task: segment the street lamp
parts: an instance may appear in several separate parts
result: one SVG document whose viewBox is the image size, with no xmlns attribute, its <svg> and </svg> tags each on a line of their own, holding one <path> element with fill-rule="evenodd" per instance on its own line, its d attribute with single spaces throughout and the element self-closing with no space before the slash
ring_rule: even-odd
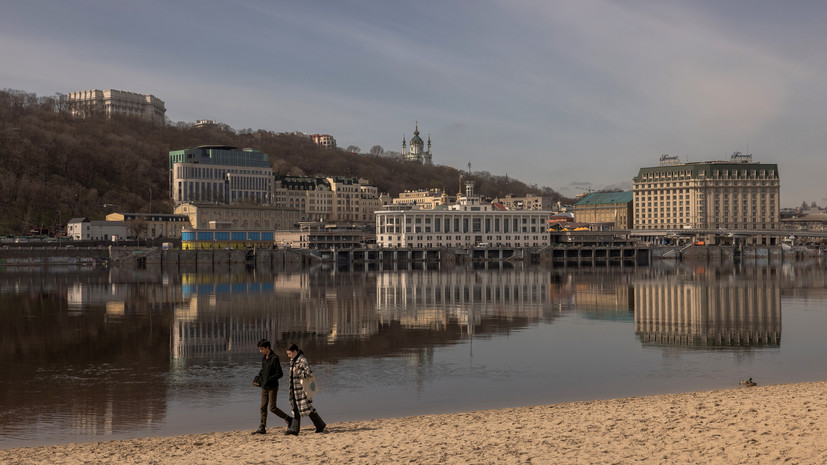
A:
<svg viewBox="0 0 827 465">
<path fill-rule="evenodd" d="M 150 199 L 149 204 L 149 213 L 151 213 L 152 209 L 152 190 L 150 186 L 149 188 Z"/>
</svg>

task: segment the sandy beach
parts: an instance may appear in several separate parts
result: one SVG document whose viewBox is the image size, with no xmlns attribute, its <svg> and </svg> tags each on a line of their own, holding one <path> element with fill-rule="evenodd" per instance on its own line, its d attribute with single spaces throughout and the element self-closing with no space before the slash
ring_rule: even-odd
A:
<svg viewBox="0 0 827 465">
<path fill-rule="evenodd" d="M 304 464 L 335 463 L 450 463 L 463 464 L 508 463 L 618 464 L 635 463 L 751 463 L 827 464 L 827 381 L 819 382 L 735 388 L 724 390 L 569 403 L 553 405 L 329 424 L 326 433 L 314 434 L 311 422 L 304 420 L 301 436 L 283 436 L 284 426 L 272 427 L 267 435 L 250 435 L 251 430 L 137 439 L 0 450 L 0 464 L 79 464 L 102 463 L 135 464 L 254 464 L 277 463 Z"/>
</svg>

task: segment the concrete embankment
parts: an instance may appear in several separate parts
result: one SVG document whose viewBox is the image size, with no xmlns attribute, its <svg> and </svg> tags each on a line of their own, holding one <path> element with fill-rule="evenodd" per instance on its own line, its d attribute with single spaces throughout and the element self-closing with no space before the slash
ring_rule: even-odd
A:
<svg viewBox="0 0 827 465">
<path fill-rule="evenodd" d="M 163 249 L 159 247 L 30 247 L 0 248 L 0 265 L 83 265 L 106 264 L 128 267 L 163 266 L 207 269 L 219 266 L 238 264 L 277 269 L 288 267 L 300 267 L 320 263 L 349 264 L 369 263 L 391 265 L 399 263 L 413 263 L 424 262 L 454 265 L 474 261 L 494 262 L 503 261 L 521 261 L 569 267 L 615 266 L 647 266 L 658 260 L 694 261 L 717 264 L 730 264 L 742 259 L 791 260 L 820 256 L 823 250 L 799 248 L 786 250 L 779 246 L 675 246 L 631 247 L 627 246 L 547 247 L 539 250 L 517 249 L 361 249 L 330 251 L 317 251 L 294 249 L 198 250 Z"/>
</svg>

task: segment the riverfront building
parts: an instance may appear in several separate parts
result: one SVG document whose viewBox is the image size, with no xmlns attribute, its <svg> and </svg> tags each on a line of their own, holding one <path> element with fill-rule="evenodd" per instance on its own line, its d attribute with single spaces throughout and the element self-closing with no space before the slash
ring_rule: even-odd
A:
<svg viewBox="0 0 827 465">
<path fill-rule="evenodd" d="M 105 241 L 121 239 L 125 239 L 127 235 L 127 225 L 122 221 L 111 221 L 91 220 L 85 218 L 72 218 L 67 224 L 67 237 L 73 240 L 101 240 Z"/>
<path fill-rule="evenodd" d="M 250 149 L 216 145 L 206 145 L 191 149 L 169 151 L 169 160 L 172 201 L 176 205 L 186 202 L 199 202 L 225 204 L 240 202 L 251 204 L 270 204 L 273 199 L 273 170 L 266 154 Z"/>
<path fill-rule="evenodd" d="M 575 221 L 579 223 L 587 223 L 591 225 L 600 226 L 595 229 L 603 230 L 620 229 L 632 229 L 633 209 L 633 192 L 602 192 L 600 193 L 591 193 L 578 200 L 573 207 Z"/>
<path fill-rule="evenodd" d="M 490 203 L 483 203 L 473 192 L 473 184 L 466 185 L 466 195 L 461 197 L 456 205 L 443 206 L 430 210 L 425 210 L 414 207 L 399 207 L 376 212 L 376 224 L 377 246 L 382 247 L 447 248 L 466 248 L 489 245 L 493 247 L 514 247 L 519 248 L 542 247 L 549 245 L 550 237 L 546 229 L 546 225 L 551 212 L 547 211 L 510 211 L 498 209 Z"/>
<path fill-rule="evenodd" d="M 680 163 L 676 157 L 663 156 L 659 166 L 642 168 L 634 179 L 634 229 L 656 231 L 687 229 L 702 230 L 774 230 L 779 227 L 780 183 L 777 165 L 751 162 L 753 157 L 736 152 L 729 161 L 716 161 Z"/>
<path fill-rule="evenodd" d="M 163 101 L 152 95 L 111 89 L 105 90 L 93 90 L 71 92 L 66 96 L 72 116 L 84 118 L 96 114 L 102 114 L 109 118 L 114 114 L 141 118 L 161 125 L 165 124 L 165 106 Z"/>
<path fill-rule="evenodd" d="M 184 227 L 190 225 L 188 217 L 184 215 L 153 213 L 116 213 L 107 214 L 106 220 L 111 221 L 124 222 L 127 227 L 127 231 L 126 238 L 131 239 L 177 238 L 181 238 L 181 233 Z"/>
<path fill-rule="evenodd" d="M 184 215 L 189 218 L 189 226 L 196 230 L 205 230 L 211 228 L 211 223 L 223 225 L 224 229 L 231 230 L 265 230 L 270 231 L 293 228 L 299 221 L 300 214 L 299 210 L 259 205 L 233 205 L 211 204 L 183 203 L 175 207 L 175 215 Z"/>
</svg>

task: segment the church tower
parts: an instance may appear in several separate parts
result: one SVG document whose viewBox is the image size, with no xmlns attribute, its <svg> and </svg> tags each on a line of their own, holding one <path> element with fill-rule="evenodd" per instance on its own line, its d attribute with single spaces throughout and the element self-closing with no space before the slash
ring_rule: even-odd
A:
<svg viewBox="0 0 827 465">
<path fill-rule="evenodd" d="M 408 146 L 406 146 L 405 136 L 403 134 L 402 152 L 403 158 L 410 161 L 416 161 L 426 165 L 432 164 L 431 142 L 430 135 L 428 136 L 427 151 L 425 149 L 425 143 L 419 135 L 418 123 L 417 121 L 415 128 L 414 134 Z"/>
</svg>

